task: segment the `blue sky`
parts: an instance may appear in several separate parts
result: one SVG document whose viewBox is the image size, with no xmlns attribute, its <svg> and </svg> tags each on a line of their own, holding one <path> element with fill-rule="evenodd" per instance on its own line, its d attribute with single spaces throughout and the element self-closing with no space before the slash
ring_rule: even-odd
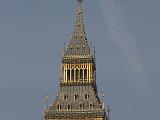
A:
<svg viewBox="0 0 160 120">
<path fill-rule="evenodd" d="M 84 16 L 85 28 L 89 42 L 93 42 L 96 47 L 97 79 L 98 90 L 103 90 L 105 94 L 105 102 L 106 106 L 110 103 L 111 111 L 111 116 L 112 120 L 151 120 L 149 119 L 157 120 L 159 119 L 160 109 L 160 93 L 159 95 L 160 87 L 160 73 L 160 46 L 160 17 L 159 13 L 160 9 L 160 0 L 84 0 Z M 59 88 L 58 84 L 59 80 L 61 53 L 61 49 L 64 42 L 69 42 L 74 27 L 75 19 L 76 0 L 5 0 L 1 0 L 0 3 L 0 113 L 1 119 L 10 120 L 8 119 L 16 120 L 20 119 L 27 120 L 40 120 L 43 113 L 44 97 L 47 93 L 49 96 L 49 104 L 51 104 L 54 99 Z"/>
</svg>

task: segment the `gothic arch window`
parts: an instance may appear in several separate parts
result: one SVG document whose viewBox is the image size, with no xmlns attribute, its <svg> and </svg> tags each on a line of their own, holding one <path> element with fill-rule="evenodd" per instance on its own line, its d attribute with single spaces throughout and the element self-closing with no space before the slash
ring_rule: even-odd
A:
<svg viewBox="0 0 160 120">
<path fill-rule="evenodd" d="M 93 106 L 94 108 L 92 101 L 89 105 L 89 108 L 92 109 L 93 109 Z"/>
<path fill-rule="evenodd" d="M 66 93 L 64 96 L 64 100 L 67 100 L 68 99 L 68 95 Z"/>
<path fill-rule="evenodd" d="M 87 69 L 84 69 L 84 79 L 87 79 Z"/>
<path fill-rule="evenodd" d="M 79 109 L 82 110 L 83 109 L 83 105 L 80 101 L 79 105 Z"/>
<path fill-rule="evenodd" d="M 57 106 L 57 110 L 60 110 L 61 108 L 61 106 L 58 102 Z"/>
<path fill-rule="evenodd" d="M 80 97 L 79 96 L 78 94 L 74 94 L 74 100 L 76 100 Z"/>
<path fill-rule="evenodd" d="M 69 104 L 67 104 L 67 110 L 71 110 L 71 107 L 73 107 Z"/>
<path fill-rule="evenodd" d="M 78 80 L 78 72 L 79 72 L 77 68 L 76 70 L 76 80 Z"/>
<path fill-rule="evenodd" d="M 74 80 L 74 69 L 72 69 L 71 74 L 71 79 Z"/>
<path fill-rule="evenodd" d="M 70 80 L 70 70 L 68 68 L 67 73 L 67 80 Z"/>
<path fill-rule="evenodd" d="M 80 79 L 83 79 L 83 71 L 84 70 L 80 69 Z"/>
<path fill-rule="evenodd" d="M 89 95 L 86 93 L 85 92 L 84 98 L 87 99 L 89 98 Z"/>
</svg>

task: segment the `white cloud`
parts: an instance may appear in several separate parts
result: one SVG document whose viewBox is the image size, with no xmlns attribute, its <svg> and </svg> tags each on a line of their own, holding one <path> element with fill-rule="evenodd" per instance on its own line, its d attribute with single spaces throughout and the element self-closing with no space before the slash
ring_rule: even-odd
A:
<svg viewBox="0 0 160 120">
<path fill-rule="evenodd" d="M 142 63 L 141 63 L 137 48 L 136 47 L 136 42 L 133 36 L 127 27 L 128 27 L 127 22 L 123 16 L 122 10 L 121 9 L 120 0 L 98 0 L 102 8 L 103 13 L 106 23 L 107 26 L 106 27 L 110 33 L 111 37 L 115 44 L 119 47 L 121 51 L 125 56 L 128 62 L 132 67 L 133 68 L 140 74 L 141 78 L 141 79 L 140 83 L 142 88 L 144 88 L 144 90 L 148 89 L 147 79 L 145 75 Z"/>
</svg>

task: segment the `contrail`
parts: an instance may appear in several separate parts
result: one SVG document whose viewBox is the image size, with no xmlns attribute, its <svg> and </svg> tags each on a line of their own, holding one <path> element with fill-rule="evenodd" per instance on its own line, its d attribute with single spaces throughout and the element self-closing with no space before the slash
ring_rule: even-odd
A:
<svg viewBox="0 0 160 120">
<path fill-rule="evenodd" d="M 127 23 L 124 17 L 120 7 L 120 0 L 98 0 L 102 8 L 103 13 L 106 23 L 107 27 L 106 27 L 110 33 L 111 37 L 115 44 L 119 47 L 121 51 L 125 56 L 128 62 L 132 67 L 133 68 L 140 74 L 142 78 L 141 79 L 141 84 L 144 89 L 147 89 L 147 81 L 146 76 L 145 76 L 143 67 L 140 61 L 140 59 L 136 46 L 135 40 L 133 36 L 129 31 L 127 28 Z"/>
</svg>

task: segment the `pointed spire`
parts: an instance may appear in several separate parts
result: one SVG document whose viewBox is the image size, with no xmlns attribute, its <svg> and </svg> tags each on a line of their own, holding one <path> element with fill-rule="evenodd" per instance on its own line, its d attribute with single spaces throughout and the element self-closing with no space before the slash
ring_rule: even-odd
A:
<svg viewBox="0 0 160 120">
<path fill-rule="evenodd" d="M 82 37 L 83 36 L 84 38 L 85 33 L 83 19 L 83 15 L 82 4 L 82 0 L 78 0 L 77 12 L 76 13 L 77 16 L 75 17 L 77 17 L 76 20 L 75 28 L 73 33 L 72 37 Z"/>
<path fill-rule="evenodd" d="M 82 4 L 83 0 L 77 0 L 78 3 L 77 8 L 76 17 L 76 21 L 74 31 L 68 46 L 66 51 L 65 52 L 64 56 L 72 56 L 77 55 L 75 56 L 86 55 L 91 55 L 91 51 L 89 47 L 85 33 L 83 19 L 83 11 L 82 7 L 83 8 Z"/>
</svg>

